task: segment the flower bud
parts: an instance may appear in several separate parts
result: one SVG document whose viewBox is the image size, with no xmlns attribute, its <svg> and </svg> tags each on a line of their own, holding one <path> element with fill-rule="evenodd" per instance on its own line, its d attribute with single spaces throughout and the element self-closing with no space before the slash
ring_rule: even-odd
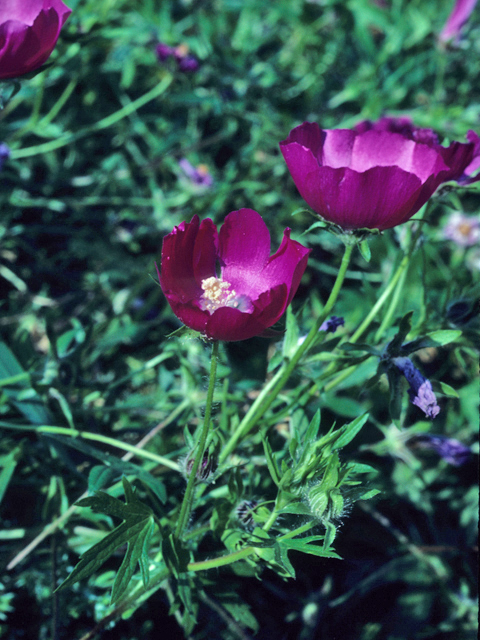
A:
<svg viewBox="0 0 480 640">
<path fill-rule="evenodd" d="M 197 481 L 206 483 L 210 482 L 218 466 L 217 458 L 215 452 L 210 452 L 208 448 L 207 448 L 204 453 L 200 464 L 197 470 L 196 475 Z M 195 459 L 196 451 L 194 448 L 186 457 L 183 464 L 183 473 L 187 481 L 191 474 Z"/>
<path fill-rule="evenodd" d="M 252 528 L 254 525 L 253 512 L 256 508 L 258 506 L 258 502 L 254 500 L 244 500 L 235 508 L 235 514 L 237 518 L 242 525 L 247 528 Z"/>
</svg>

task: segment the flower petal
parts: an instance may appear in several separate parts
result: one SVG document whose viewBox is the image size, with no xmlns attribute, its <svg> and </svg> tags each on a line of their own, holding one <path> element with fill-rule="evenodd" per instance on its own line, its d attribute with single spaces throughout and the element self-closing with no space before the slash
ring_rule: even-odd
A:
<svg viewBox="0 0 480 640">
<path fill-rule="evenodd" d="M 172 295 L 181 303 L 185 303 L 198 298 L 202 295 L 201 280 L 207 277 L 215 275 L 215 261 L 216 257 L 215 244 L 217 231 L 211 220 L 207 219 L 200 224 L 198 216 L 194 216 L 190 223 L 183 222 L 164 238 L 162 248 L 160 283 L 163 291 L 167 298 Z"/>
<path fill-rule="evenodd" d="M 411 209 L 412 204 L 417 201 L 421 183 L 419 178 L 396 167 L 376 167 L 362 173 L 346 169 L 333 169 L 324 166 L 321 170 L 306 176 L 303 185 L 304 192 L 299 191 L 310 206 L 327 220 L 334 222 L 347 230 L 364 227 L 386 229 L 396 225 Z"/>
<path fill-rule="evenodd" d="M 220 230 L 219 239 L 219 257 L 221 265 L 222 277 L 225 281 L 229 282 L 239 294 L 246 294 L 255 286 L 255 282 L 268 259 L 270 254 L 270 235 L 267 227 L 262 218 L 256 211 L 249 209 L 242 209 L 230 213 L 226 216 L 225 221 Z"/>
<path fill-rule="evenodd" d="M 286 228 L 281 245 L 275 254 L 271 256 L 261 274 L 262 281 L 271 289 L 283 283 L 287 285 L 289 292 L 285 307 L 289 305 L 297 290 L 306 267 L 310 250 L 290 238 L 290 229 Z"/>
<path fill-rule="evenodd" d="M 287 139 L 280 143 L 281 150 L 293 179 L 301 195 L 313 210 L 326 219 L 346 229 L 369 228 L 387 229 L 406 221 L 420 209 L 442 183 L 453 180 L 463 184 L 480 180 L 480 175 L 470 177 L 480 167 L 480 139 L 473 131 L 468 134 L 469 144 L 455 142 L 446 147 L 440 145 L 433 130 L 416 128 L 408 118 L 383 118 L 377 122 L 363 121 L 352 130 L 322 130 L 314 123 L 305 123 L 291 131 Z"/>
<path fill-rule="evenodd" d="M 286 285 L 282 284 L 269 291 L 264 292 L 254 303 L 254 309 L 252 313 L 245 313 L 230 307 L 223 307 L 215 311 L 208 320 L 204 332 L 209 339 L 228 341 L 239 341 L 260 335 L 266 329 L 272 326 L 281 316 L 285 311 L 288 292 Z"/>
</svg>

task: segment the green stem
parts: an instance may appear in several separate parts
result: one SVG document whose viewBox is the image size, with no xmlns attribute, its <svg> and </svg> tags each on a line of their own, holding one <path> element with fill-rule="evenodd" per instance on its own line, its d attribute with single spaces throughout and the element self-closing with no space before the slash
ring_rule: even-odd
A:
<svg viewBox="0 0 480 640">
<path fill-rule="evenodd" d="M 239 425 L 237 429 L 221 452 L 220 457 L 220 462 L 224 461 L 235 448 L 239 441 L 244 438 L 268 409 L 288 380 L 301 358 L 317 340 L 320 327 L 330 313 L 337 299 L 345 278 L 353 249 L 355 245 L 346 245 L 341 265 L 333 288 L 322 312 L 313 325 L 304 341 L 297 348 L 291 357 L 280 369 L 277 373 L 262 390 Z"/>
<path fill-rule="evenodd" d="M 381 337 L 389 324 L 398 304 L 410 263 L 412 254 L 414 252 L 421 229 L 420 224 L 417 231 L 412 233 L 408 249 L 388 285 L 367 316 L 349 340 L 350 343 L 356 343 L 357 341 L 370 325 L 379 311 L 386 302 L 393 291 L 394 293 L 393 299 L 384 319 L 376 334 L 375 339 L 376 343 Z M 356 370 L 356 365 L 343 370 L 339 375 L 324 386 L 324 391 L 329 391 L 347 378 L 352 372 Z M 337 362 L 332 362 L 326 369 L 320 378 L 325 379 L 336 373 L 337 367 Z M 315 387 L 318 388 L 318 381 Z"/>
<path fill-rule="evenodd" d="M 193 464 L 188 477 L 187 486 L 182 503 L 180 512 L 175 531 L 175 537 L 180 538 L 188 521 L 192 507 L 197 472 L 203 460 L 205 447 L 210 427 L 210 421 L 213 399 L 217 367 L 219 343 L 214 341 L 212 351 L 209 384 L 207 394 L 204 421 L 197 448 Z"/>
<path fill-rule="evenodd" d="M 240 550 L 223 556 L 202 561 L 189 563 L 186 568 L 190 571 L 202 571 L 232 564 L 240 560 L 242 560 L 255 553 L 258 547 L 252 546 L 247 546 Z M 317 524 L 314 520 L 309 522 L 296 529 L 278 537 L 277 540 L 284 540 L 293 538 L 307 531 Z M 267 531 L 266 525 L 262 528 Z"/>
<path fill-rule="evenodd" d="M 349 340 L 350 343 L 355 343 L 366 330 L 369 326 L 387 300 L 394 289 L 397 283 L 408 266 L 410 261 L 410 254 L 406 254 L 403 258 L 393 277 L 380 297 L 372 308 L 367 316 Z"/>
<path fill-rule="evenodd" d="M 64 435 L 103 443 L 125 451 L 132 452 L 136 456 L 154 461 L 158 464 L 168 467 L 176 471 L 180 470 L 178 464 L 171 460 L 162 456 L 140 449 L 133 445 L 128 444 L 109 437 L 98 434 L 68 428 L 45 425 L 17 425 L 1 421 L 0 427 L 12 429 L 16 430 L 31 431 L 38 433 Z"/>
<path fill-rule="evenodd" d="M 368 327 L 391 294 L 399 284 L 400 291 L 397 295 L 401 292 L 408 268 L 410 264 L 411 258 L 417 244 L 418 238 L 421 232 L 421 223 L 416 231 L 412 233 L 408 250 L 403 257 L 393 277 L 380 297 L 372 308 L 370 312 L 360 326 L 349 340 L 350 343 L 355 343 Z M 376 334 L 381 335 L 380 328 Z M 387 316 L 391 315 L 387 312 Z M 393 308 L 392 315 L 394 310 Z"/>
<path fill-rule="evenodd" d="M 127 104 L 121 109 L 90 126 L 84 128 L 74 133 L 69 133 L 58 139 L 23 149 L 15 150 L 11 151 L 11 158 L 16 159 L 33 156 L 60 148 L 78 140 L 85 136 L 109 127 L 126 117 L 127 117 L 146 104 L 163 94 L 172 82 L 173 76 L 169 74 L 163 78 L 161 82 L 148 92 L 132 102 Z"/>
<path fill-rule="evenodd" d="M 405 281 L 406 280 L 407 270 L 403 270 L 398 280 L 398 283 L 393 294 L 392 299 L 388 308 L 384 316 L 380 326 L 377 331 L 374 338 L 374 343 L 378 343 L 383 335 L 385 331 L 391 324 L 392 319 L 398 305 Z"/>
</svg>

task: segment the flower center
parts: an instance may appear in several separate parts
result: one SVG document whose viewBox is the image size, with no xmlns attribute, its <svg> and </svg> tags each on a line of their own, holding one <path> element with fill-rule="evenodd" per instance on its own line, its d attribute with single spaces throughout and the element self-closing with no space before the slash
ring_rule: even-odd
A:
<svg viewBox="0 0 480 640">
<path fill-rule="evenodd" d="M 252 306 L 250 300 L 245 295 L 237 295 L 236 291 L 231 288 L 231 284 L 219 278 L 212 276 L 202 281 L 201 285 L 204 292 L 200 299 L 200 305 L 202 310 L 212 313 L 222 307 L 227 307 L 236 308 L 243 312 L 249 312 Z"/>
<path fill-rule="evenodd" d="M 471 233 L 472 229 L 472 225 L 468 222 L 463 222 L 458 226 L 458 230 L 460 234 L 466 237 Z"/>
</svg>

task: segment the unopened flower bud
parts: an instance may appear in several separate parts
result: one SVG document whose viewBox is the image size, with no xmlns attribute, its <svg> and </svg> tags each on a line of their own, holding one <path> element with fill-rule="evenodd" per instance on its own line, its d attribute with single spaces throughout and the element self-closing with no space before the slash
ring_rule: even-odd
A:
<svg viewBox="0 0 480 640">
<path fill-rule="evenodd" d="M 196 473 L 196 477 L 199 482 L 209 482 L 216 470 L 218 465 L 216 455 L 212 453 L 207 449 L 204 453 L 200 464 Z M 195 450 L 188 454 L 184 463 L 184 476 L 188 479 L 192 471 L 195 459 Z"/>
<path fill-rule="evenodd" d="M 254 500 L 244 500 L 235 508 L 235 514 L 240 523 L 247 528 L 251 528 L 254 524 L 253 513 L 257 506 L 258 506 L 258 502 Z"/>
</svg>

